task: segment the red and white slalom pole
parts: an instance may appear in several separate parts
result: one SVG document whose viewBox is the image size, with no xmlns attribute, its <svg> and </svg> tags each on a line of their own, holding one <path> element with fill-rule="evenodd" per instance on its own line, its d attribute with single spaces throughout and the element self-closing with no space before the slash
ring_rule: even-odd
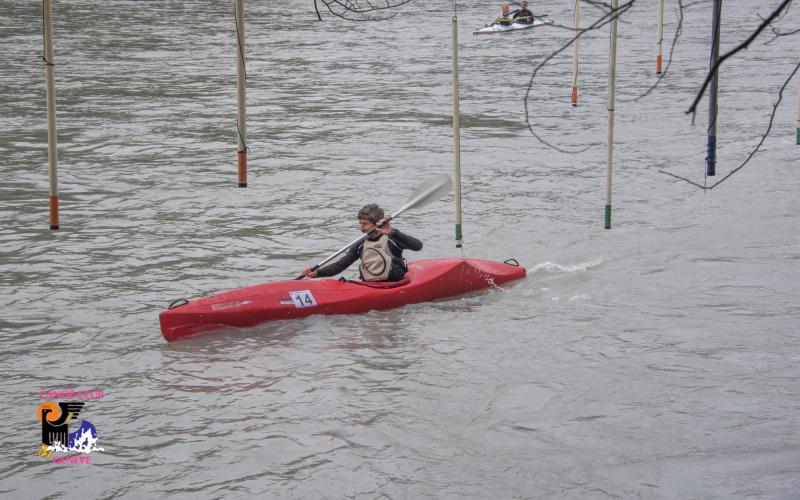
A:
<svg viewBox="0 0 800 500">
<path fill-rule="evenodd" d="M 59 230 L 58 183 L 57 170 L 58 164 L 56 114 L 56 106 L 54 76 L 53 37 L 52 11 L 50 0 L 43 0 L 43 25 L 44 59 L 46 86 L 46 100 L 48 131 L 49 194 L 49 214 L 50 230 Z"/>
<path fill-rule="evenodd" d="M 571 100 L 573 106 L 577 106 L 578 92 L 577 81 L 578 83 L 578 72 L 579 50 L 579 8 L 580 0 L 575 0 L 574 9 L 574 35 L 575 37 L 573 45 L 573 82 Z"/>
<path fill-rule="evenodd" d="M 235 0 L 235 7 L 236 28 L 237 40 L 236 44 L 237 54 L 237 100 L 238 104 L 237 115 L 238 145 L 237 154 L 238 176 L 238 187 L 247 187 L 247 163 L 246 118 L 246 82 L 245 59 L 245 37 L 244 14 L 244 4 L 243 0 Z"/>
<path fill-rule="evenodd" d="M 663 39 L 663 18 L 664 0 L 659 0 L 658 7 L 658 50 L 656 64 L 656 72 L 659 76 L 662 72 L 662 61 Z"/>
</svg>

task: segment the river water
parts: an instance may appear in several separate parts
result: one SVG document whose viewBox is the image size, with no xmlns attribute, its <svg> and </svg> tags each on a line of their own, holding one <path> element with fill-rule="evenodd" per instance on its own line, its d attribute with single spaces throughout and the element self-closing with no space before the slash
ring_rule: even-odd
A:
<svg viewBox="0 0 800 500">
<path fill-rule="evenodd" d="M 54 2 L 61 230 L 48 230 L 46 126 L 40 7 L 35 1 L 0 1 L 0 158 L 0 290 L 5 436 L 0 468 L 0 496 L 11 498 L 67 497 L 488 498 L 796 498 L 800 489 L 800 180 L 795 140 L 796 78 L 790 83 L 762 151 L 732 177 L 706 193 L 661 171 L 711 185 L 737 167 L 760 140 L 780 88 L 797 63 L 796 38 L 764 35 L 722 68 L 717 176 L 703 179 L 708 102 L 703 99 L 694 126 L 686 112 L 708 68 L 711 2 L 689 2 L 669 73 L 648 96 L 637 100 L 656 80 L 656 2 L 637 2 L 619 26 L 612 230 L 604 229 L 608 26 L 582 40 L 578 108 L 571 108 L 572 48 L 553 58 L 535 77 L 527 103 L 534 132 L 572 155 L 543 146 L 527 129 L 523 100 L 535 66 L 570 38 L 558 27 L 487 37 L 470 34 L 493 14 L 496 5 L 459 6 L 465 256 L 502 260 L 513 256 L 528 269 L 528 279 L 480 294 L 356 316 L 312 317 L 167 344 L 160 335 L 157 316 L 171 301 L 293 276 L 358 235 L 354 214 L 368 201 L 397 209 L 423 177 L 453 171 L 450 4 L 415 2 L 386 22 L 316 21 L 312 2 L 250 2 L 247 6 L 249 188 L 236 188 L 236 76 L 232 2 Z M 90 464 L 56 464 L 36 454 L 40 442 L 39 403 L 93 390 L 79 417 L 95 424 L 98 440 Z M 426 248 L 408 258 L 455 256 L 453 196 L 400 217 L 395 225 L 423 240 Z M 780 1 L 724 3 L 722 52 L 741 42 Z M 677 26 L 677 6 L 666 1 L 665 60 Z M 560 1 L 547 12 L 559 23 L 572 24 L 572 2 Z M 793 31 L 800 20 L 795 7 L 775 27 Z M 583 4 L 584 26 L 601 15 L 597 8 Z"/>
</svg>

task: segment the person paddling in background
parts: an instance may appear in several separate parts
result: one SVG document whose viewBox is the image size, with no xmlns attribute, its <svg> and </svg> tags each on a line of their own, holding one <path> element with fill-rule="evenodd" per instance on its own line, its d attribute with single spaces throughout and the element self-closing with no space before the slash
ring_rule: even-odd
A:
<svg viewBox="0 0 800 500">
<path fill-rule="evenodd" d="M 400 281 L 405 275 L 407 271 L 407 265 L 402 256 L 403 250 L 418 251 L 422 249 L 422 242 L 412 236 L 402 233 L 385 222 L 384 210 L 376 204 L 370 204 L 363 207 L 357 214 L 359 228 L 362 233 L 370 234 L 366 239 L 351 246 L 340 260 L 313 271 L 309 268 L 303 271 L 302 276 L 312 278 L 333 276 L 343 271 L 360 258 L 360 278 L 364 281 Z"/>
<path fill-rule="evenodd" d="M 522 1 L 518 10 L 514 11 L 512 19 L 514 23 L 528 24 L 532 24 L 534 21 L 534 17 L 532 12 L 528 8 L 528 1 Z"/>
<path fill-rule="evenodd" d="M 506 2 L 501 5 L 501 12 L 491 23 L 487 23 L 486 26 L 487 28 L 496 24 L 505 25 L 510 25 L 512 22 L 511 15 L 509 7 L 509 3 Z"/>
</svg>

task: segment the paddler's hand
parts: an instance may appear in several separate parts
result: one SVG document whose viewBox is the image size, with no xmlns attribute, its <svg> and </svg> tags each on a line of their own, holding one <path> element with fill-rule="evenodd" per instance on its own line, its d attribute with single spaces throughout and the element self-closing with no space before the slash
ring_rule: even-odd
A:
<svg viewBox="0 0 800 500">
<path fill-rule="evenodd" d="M 312 271 L 309 267 L 302 272 L 302 276 L 305 277 L 312 278 L 316 278 L 318 275 L 316 271 Z"/>
<path fill-rule="evenodd" d="M 376 225 L 375 231 L 377 231 L 383 235 L 390 236 L 393 230 L 390 224 L 384 219 L 380 219 Z"/>
</svg>

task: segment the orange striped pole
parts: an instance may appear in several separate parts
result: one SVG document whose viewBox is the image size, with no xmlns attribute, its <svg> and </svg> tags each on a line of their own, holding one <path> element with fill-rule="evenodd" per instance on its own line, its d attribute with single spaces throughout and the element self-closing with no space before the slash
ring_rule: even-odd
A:
<svg viewBox="0 0 800 500">
<path fill-rule="evenodd" d="M 656 71 L 659 76 L 662 72 L 662 60 L 663 38 L 663 16 L 664 0 L 659 0 L 658 7 L 658 49 L 656 65 Z"/>
<path fill-rule="evenodd" d="M 247 187 L 247 154 L 246 150 L 244 151 L 237 151 L 237 171 L 238 187 Z"/>
<path fill-rule="evenodd" d="M 59 230 L 59 208 L 58 195 L 49 195 L 49 210 L 50 218 L 49 216 L 50 228 L 52 230 Z"/>
<path fill-rule="evenodd" d="M 54 79 L 53 39 L 52 11 L 50 0 L 43 0 L 43 29 L 44 58 L 46 86 L 46 99 L 48 131 L 49 201 L 49 214 L 50 230 L 59 230 L 58 197 L 58 188 L 57 165 L 58 161 L 57 148 L 56 107 Z"/>
<path fill-rule="evenodd" d="M 577 106 L 578 92 L 577 84 L 578 80 L 579 43 L 579 8 L 580 0 L 575 0 L 574 9 L 574 29 L 573 60 L 573 83 L 571 100 L 573 108 Z"/>
<path fill-rule="evenodd" d="M 245 98 L 246 86 L 245 55 L 245 46 L 244 5 L 243 0 L 235 0 L 235 10 L 237 41 L 237 86 L 238 108 L 237 118 L 238 140 L 237 160 L 238 172 L 238 187 L 242 188 L 247 186 L 247 166 L 246 121 L 246 102 Z"/>
</svg>

